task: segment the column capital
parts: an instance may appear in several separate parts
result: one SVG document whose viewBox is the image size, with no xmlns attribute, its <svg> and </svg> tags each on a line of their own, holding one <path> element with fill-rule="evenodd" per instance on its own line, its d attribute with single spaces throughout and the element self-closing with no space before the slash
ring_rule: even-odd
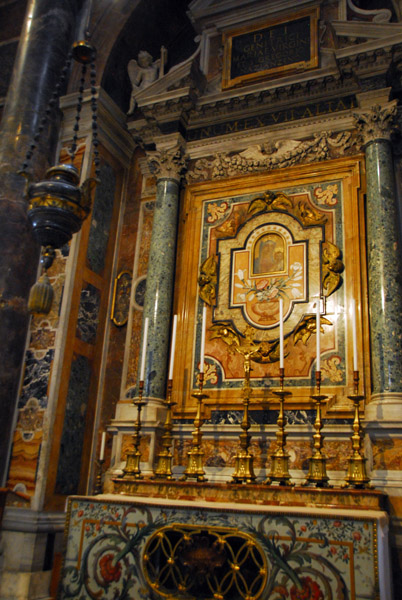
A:
<svg viewBox="0 0 402 600">
<path fill-rule="evenodd" d="M 151 172 L 156 176 L 157 180 L 165 178 L 173 179 L 179 182 L 187 167 L 188 155 L 186 155 L 182 146 L 175 146 L 174 148 L 168 149 L 164 149 L 147 153 L 148 164 Z"/>
<path fill-rule="evenodd" d="M 390 141 L 391 135 L 396 126 L 397 108 L 397 101 L 394 100 L 385 104 L 376 104 L 370 107 L 364 108 L 353 113 L 355 121 L 355 126 L 361 136 L 362 144 L 365 145 L 375 141 L 382 140 Z"/>
</svg>

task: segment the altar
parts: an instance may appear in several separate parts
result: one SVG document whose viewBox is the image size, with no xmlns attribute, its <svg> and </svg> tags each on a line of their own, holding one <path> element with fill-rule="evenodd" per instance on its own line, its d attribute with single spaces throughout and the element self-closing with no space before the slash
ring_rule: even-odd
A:
<svg viewBox="0 0 402 600">
<path fill-rule="evenodd" d="M 372 490 L 362 491 L 285 487 L 277 488 L 260 485 L 244 486 L 190 482 L 157 482 L 146 480 L 123 485 L 119 494 L 105 494 L 89 497 L 69 497 L 65 537 L 66 549 L 59 598 L 101 599 L 128 598 L 139 600 L 171 599 L 290 600 L 310 599 L 321 600 L 392 600 L 388 550 L 388 515 L 383 509 L 385 498 L 380 492 Z M 130 487 L 130 496 L 123 492 Z"/>
</svg>

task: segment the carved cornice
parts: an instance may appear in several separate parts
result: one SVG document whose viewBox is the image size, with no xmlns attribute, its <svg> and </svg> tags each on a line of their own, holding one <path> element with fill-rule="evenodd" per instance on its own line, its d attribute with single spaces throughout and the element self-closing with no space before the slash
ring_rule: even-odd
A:
<svg viewBox="0 0 402 600">
<path fill-rule="evenodd" d="M 178 146 L 170 149 L 165 149 L 158 151 L 147 153 L 148 164 L 151 172 L 155 175 L 157 179 L 167 178 L 179 181 L 187 168 L 188 156 L 184 154 L 183 147 Z"/>
<path fill-rule="evenodd" d="M 354 113 L 356 128 L 360 135 L 363 145 L 366 145 L 371 142 L 378 140 L 385 140 L 390 141 L 392 133 L 396 126 L 397 111 L 396 100 L 382 106 L 376 104 L 368 110 L 364 109 Z"/>
<path fill-rule="evenodd" d="M 356 151 L 356 141 L 351 132 L 344 132 L 334 135 L 328 131 L 316 135 L 311 139 L 303 141 L 293 140 L 278 142 L 274 146 L 269 143 L 251 147 L 239 153 L 232 154 L 228 153 L 218 153 L 210 159 L 204 158 L 197 160 L 187 174 L 187 182 L 202 180 L 231 177 L 256 172 L 288 167 L 298 164 L 316 162 L 345 155 Z"/>
</svg>

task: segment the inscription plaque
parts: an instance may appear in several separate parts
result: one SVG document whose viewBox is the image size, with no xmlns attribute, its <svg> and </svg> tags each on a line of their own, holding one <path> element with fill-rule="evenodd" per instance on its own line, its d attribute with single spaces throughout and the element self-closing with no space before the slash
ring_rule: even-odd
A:
<svg viewBox="0 0 402 600">
<path fill-rule="evenodd" d="M 293 71 L 310 69 L 318 66 L 317 33 L 318 9 L 298 13 L 297 18 L 276 20 L 260 23 L 252 28 L 240 28 L 224 34 L 224 44 L 225 48 L 223 78 L 223 88 L 230 88 L 257 81 L 264 78 L 285 75 Z"/>
</svg>

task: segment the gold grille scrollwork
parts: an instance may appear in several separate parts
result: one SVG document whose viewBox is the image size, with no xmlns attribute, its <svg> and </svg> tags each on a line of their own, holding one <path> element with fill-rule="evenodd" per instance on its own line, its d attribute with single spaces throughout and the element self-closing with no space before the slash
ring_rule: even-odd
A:
<svg viewBox="0 0 402 600">
<path fill-rule="evenodd" d="M 190 525 L 172 524 L 160 529 L 152 535 L 147 544 L 143 556 L 145 577 L 150 587 L 160 598 L 183 598 L 191 600 L 259 600 L 267 584 L 268 570 L 264 552 L 249 534 L 228 528 L 218 527 L 202 527 Z"/>
</svg>

